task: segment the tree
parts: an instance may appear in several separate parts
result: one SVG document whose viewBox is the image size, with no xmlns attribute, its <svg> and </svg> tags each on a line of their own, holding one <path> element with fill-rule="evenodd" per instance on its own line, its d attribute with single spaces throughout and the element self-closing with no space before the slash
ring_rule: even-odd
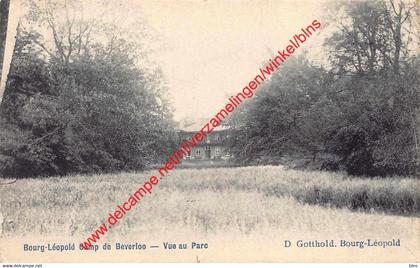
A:
<svg viewBox="0 0 420 268">
<path fill-rule="evenodd" d="M 1 77 L 3 68 L 4 56 L 6 42 L 7 34 L 9 12 L 10 0 L 1 0 L 0 3 L 0 83 L 1 81 Z"/>
<path fill-rule="evenodd" d="M 239 111 L 235 112 L 230 119 L 230 123 L 233 132 L 228 141 L 230 150 L 237 160 L 242 163 L 277 162 L 282 156 L 290 154 L 310 154 L 313 159 L 322 151 L 322 131 L 316 125 L 324 124 L 318 116 L 319 107 L 313 105 L 318 102 L 322 102 L 320 92 L 324 88 L 324 69 L 312 65 L 304 57 L 289 58 L 281 73 L 275 73 L 270 80 L 261 87 L 252 101 L 252 105 L 246 106 Z"/>
<path fill-rule="evenodd" d="M 142 67 L 138 62 L 139 45 L 124 38 L 117 27 L 108 24 L 100 27 L 95 26 L 98 22 L 86 20 L 75 3 L 47 1 L 44 7 L 36 2 L 30 2 L 32 11 L 19 29 L 9 77 L 3 102 L 2 115 L 7 125 L 2 134 L 6 138 L 0 150 L 5 162 L 3 171 L 4 176 L 24 177 L 38 175 L 61 175 L 73 172 L 106 172 L 141 169 L 149 164 L 160 160 L 160 153 L 168 147 L 172 147 L 174 142 L 172 117 L 169 109 L 163 106 L 166 102 L 164 96 L 165 90 L 159 70 L 150 71 Z M 14 132 L 21 132 L 20 138 L 10 139 Z M 42 25 L 47 31 L 40 31 L 33 25 Z M 48 36 L 45 32 L 49 33 L 53 42 L 48 42 Z M 60 11 L 64 13 L 64 17 L 59 16 Z M 98 29 L 105 29 L 103 33 Z"/>
<path fill-rule="evenodd" d="M 409 5 L 401 1 L 369 1 L 353 3 L 345 6 L 345 17 L 340 19 L 339 30 L 326 42 L 330 49 L 331 61 L 336 66 L 333 70 L 340 80 L 347 76 L 351 82 L 346 85 L 338 92 L 343 100 L 341 107 L 345 116 L 346 125 L 337 129 L 332 133 L 330 138 L 335 141 L 333 151 L 341 156 L 348 171 L 353 174 L 381 175 L 394 174 L 401 174 L 406 175 L 415 173 L 418 141 L 415 116 L 419 101 L 418 86 L 418 59 L 413 55 L 412 46 L 412 14 L 415 4 Z"/>
<path fill-rule="evenodd" d="M 412 31 L 416 22 L 413 16 L 414 4 L 398 1 L 377 1 L 341 3 L 335 13 L 337 28 L 323 45 L 328 49 L 330 62 L 328 67 L 321 68 L 303 58 L 291 59 L 285 64 L 283 73 L 275 74 L 257 93 L 252 107 L 243 109 L 232 117 L 231 123 L 233 132 L 229 144 L 230 150 L 242 164 L 264 162 L 282 162 L 281 158 L 286 156 L 293 161 L 305 161 L 303 165 L 335 170 L 342 169 L 353 175 L 383 176 L 394 175 L 415 175 L 419 163 L 418 146 L 418 119 L 420 99 L 419 88 L 419 59 L 416 53 L 415 35 Z"/>
</svg>

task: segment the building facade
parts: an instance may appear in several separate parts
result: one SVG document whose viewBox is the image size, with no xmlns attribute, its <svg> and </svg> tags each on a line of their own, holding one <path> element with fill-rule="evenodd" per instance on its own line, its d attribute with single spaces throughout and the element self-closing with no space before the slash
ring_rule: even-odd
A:
<svg viewBox="0 0 420 268">
<path fill-rule="evenodd" d="M 226 152 L 225 140 L 228 134 L 227 128 L 223 126 L 218 126 L 200 142 L 198 143 L 196 147 L 192 148 L 191 152 L 184 158 L 187 160 L 227 160 L 230 156 Z M 191 140 L 194 135 L 202 129 L 205 124 L 209 122 L 207 118 L 188 122 L 185 121 L 181 123 L 179 129 L 179 133 L 180 143 L 187 140 Z"/>
</svg>

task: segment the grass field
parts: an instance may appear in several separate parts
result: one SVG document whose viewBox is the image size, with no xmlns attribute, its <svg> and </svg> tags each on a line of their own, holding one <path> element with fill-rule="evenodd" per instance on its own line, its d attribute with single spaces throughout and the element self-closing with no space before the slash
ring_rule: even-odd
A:
<svg viewBox="0 0 420 268">
<path fill-rule="evenodd" d="M 154 173 L 150 172 L 41 178 L 20 180 L 8 185 L 4 179 L 0 188 L 0 221 L 1 225 L 0 244 L 0 259 L 8 262 L 83 261 L 133 261 L 137 262 L 156 261 L 215 261 L 306 261 L 310 262 L 367 261 L 417 262 L 419 249 L 419 180 L 406 178 L 371 179 L 350 177 L 337 173 L 289 170 L 279 166 L 188 169 L 174 170 L 156 185 L 151 195 L 145 196 L 137 206 L 123 217 L 120 222 L 101 238 L 100 243 L 120 241 L 127 242 L 145 242 L 149 245 L 169 241 L 177 242 L 206 241 L 212 246 L 210 250 L 198 252 L 194 251 L 174 252 L 150 250 L 140 254 L 135 251 L 123 253 L 116 251 L 81 255 L 77 251 L 63 255 L 52 252 L 39 254 L 22 252 L 23 243 L 69 242 L 80 243 L 108 218 L 108 212 L 112 212 Z M 285 239 L 337 239 L 356 240 L 377 239 L 382 240 L 401 239 L 402 248 L 329 250 L 285 248 L 281 245 Z"/>
<path fill-rule="evenodd" d="M 180 230 L 194 234 L 211 235 L 228 231 L 246 235 L 270 229 L 304 232 L 346 233 L 375 232 L 382 229 L 389 233 L 404 235 L 413 232 L 406 226 L 418 226 L 419 205 L 420 203 L 419 180 L 406 178 L 382 179 L 368 179 L 349 177 L 336 173 L 288 170 L 281 167 L 262 166 L 258 167 L 235 168 L 191 169 L 175 170 L 157 185 L 154 193 L 144 198 L 134 211 L 127 214 L 109 234 L 118 236 L 140 233 L 156 234 L 173 230 Z M 83 238 L 106 220 L 108 212 L 112 212 L 118 204 L 122 202 L 150 176 L 150 171 L 138 174 L 128 173 L 107 175 L 58 177 L 20 180 L 15 183 L 0 186 L 2 233 L 3 237 L 31 234 L 52 235 L 57 234 Z"/>
</svg>

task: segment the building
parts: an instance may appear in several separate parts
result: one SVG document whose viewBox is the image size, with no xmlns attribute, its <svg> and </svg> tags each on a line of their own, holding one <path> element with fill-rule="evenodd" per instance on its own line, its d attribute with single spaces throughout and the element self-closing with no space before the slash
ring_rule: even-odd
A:
<svg viewBox="0 0 420 268">
<path fill-rule="evenodd" d="M 196 147 L 192 148 L 192 150 L 185 159 L 188 160 L 228 160 L 230 157 L 226 152 L 225 140 L 228 134 L 228 127 L 221 125 L 217 126 L 219 127 L 214 128 L 212 132 L 205 137 L 202 141 L 198 143 Z M 195 120 L 183 120 L 180 124 L 179 129 L 179 133 L 180 143 L 186 140 L 191 140 L 194 135 L 201 131 L 201 129 L 211 120 L 206 118 L 202 118 Z"/>
</svg>

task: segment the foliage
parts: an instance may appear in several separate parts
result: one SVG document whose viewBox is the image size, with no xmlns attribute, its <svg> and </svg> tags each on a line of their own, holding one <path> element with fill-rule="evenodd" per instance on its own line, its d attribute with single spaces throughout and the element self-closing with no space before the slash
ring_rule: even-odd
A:
<svg viewBox="0 0 420 268">
<path fill-rule="evenodd" d="M 136 61 L 139 46 L 120 36 L 111 29 L 109 41 L 90 40 L 93 22 L 67 18 L 61 25 L 57 18 L 58 6 L 49 5 L 35 9 L 39 16 L 30 15 L 26 25 L 19 26 L 10 72 L 2 104 L 2 143 L 0 147 L 2 176 L 24 177 L 31 175 L 60 175 L 76 172 L 110 172 L 120 170 L 142 169 L 146 165 L 159 160 L 162 151 L 174 145 L 174 131 L 171 114 L 164 97 L 165 90 L 159 70 L 150 70 L 143 67 Z M 53 35 L 55 41 L 54 46 L 49 47 L 41 30 L 33 27 L 35 22 L 45 24 L 46 29 Z"/>
<path fill-rule="evenodd" d="M 304 56 L 288 60 L 281 73 L 277 73 L 259 90 L 251 107 L 242 109 L 231 121 L 232 130 L 240 135 L 230 135 L 229 147 L 239 163 L 257 163 L 262 159 L 271 159 L 272 163 L 279 162 L 287 155 L 312 156 L 312 162 L 322 168 L 333 170 L 343 169 L 354 175 L 382 176 L 391 175 L 415 175 L 419 164 L 418 131 L 417 120 L 420 101 L 419 86 L 419 58 L 412 50 L 413 42 L 412 35 L 412 8 L 403 2 L 366 1 L 342 5 L 343 17 L 339 17 L 337 24 L 338 28 L 324 44 L 329 48 L 330 65 L 322 68 L 304 59 Z"/>
</svg>

